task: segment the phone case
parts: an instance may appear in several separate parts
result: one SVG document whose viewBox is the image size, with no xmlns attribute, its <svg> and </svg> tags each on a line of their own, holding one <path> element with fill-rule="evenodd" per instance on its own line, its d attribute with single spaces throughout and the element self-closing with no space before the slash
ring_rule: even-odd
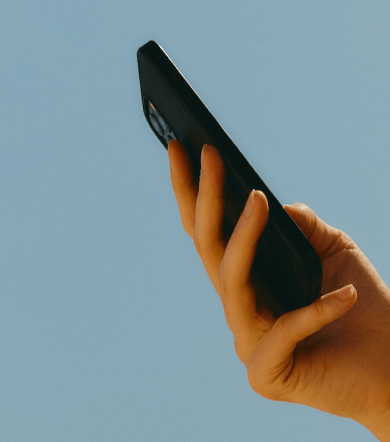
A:
<svg viewBox="0 0 390 442">
<path fill-rule="evenodd" d="M 322 264 L 315 250 L 305 236 L 241 153 L 161 47 L 155 41 L 149 41 L 137 51 L 138 64 L 143 112 L 150 126 L 157 137 L 166 148 L 170 140 L 177 139 L 183 143 L 189 153 L 195 173 L 199 177 L 201 149 L 205 143 L 215 146 L 221 154 L 226 166 L 226 187 L 227 203 L 224 227 L 225 236 L 229 238 L 245 205 L 247 199 L 252 189 L 262 190 L 267 197 L 270 211 L 267 225 L 259 241 L 251 277 L 257 288 L 258 297 L 257 301 L 259 310 L 264 301 L 276 317 L 286 312 L 308 305 L 321 294 L 322 282 Z"/>
</svg>

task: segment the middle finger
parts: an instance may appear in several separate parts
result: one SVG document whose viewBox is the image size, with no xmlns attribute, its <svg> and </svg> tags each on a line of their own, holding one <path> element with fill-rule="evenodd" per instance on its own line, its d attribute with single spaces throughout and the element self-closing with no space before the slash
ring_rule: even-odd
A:
<svg viewBox="0 0 390 442">
<path fill-rule="evenodd" d="M 209 145 L 205 145 L 202 150 L 201 173 L 199 184 L 199 189 L 196 206 L 196 216 L 194 232 L 194 240 L 195 246 L 201 258 L 207 272 L 217 292 L 220 293 L 218 281 L 218 270 L 223 258 L 226 247 L 226 241 L 223 234 L 223 222 L 225 211 L 225 201 L 224 190 L 226 177 L 224 163 L 217 149 Z"/>
</svg>

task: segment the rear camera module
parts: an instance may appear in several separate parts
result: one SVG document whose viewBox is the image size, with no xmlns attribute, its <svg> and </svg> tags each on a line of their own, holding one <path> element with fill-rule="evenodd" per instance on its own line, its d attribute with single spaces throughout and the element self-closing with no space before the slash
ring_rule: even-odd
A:
<svg viewBox="0 0 390 442">
<path fill-rule="evenodd" d="M 149 116 L 149 120 L 153 127 L 155 131 L 159 136 L 163 136 L 164 134 L 164 132 L 161 126 L 154 115 L 152 114 L 150 115 Z"/>
<path fill-rule="evenodd" d="M 178 139 L 166 121 L 159 112 L 152 102 L 150 102 L 146 97 L 144 100 L 144 104 L 148 120 L 152 128 L 155 133 L 160 139 L 166 145 L 172 140 Z"/>
</svg>

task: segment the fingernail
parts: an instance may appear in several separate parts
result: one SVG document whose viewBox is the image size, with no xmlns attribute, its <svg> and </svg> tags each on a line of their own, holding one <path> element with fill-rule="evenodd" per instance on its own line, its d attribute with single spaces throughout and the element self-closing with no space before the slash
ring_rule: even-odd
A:
<svg viewBox="0 0 390 442">
<path fill-rule="evenodd" d="M 343 301 L 350 299 L 355 293 L 355 289 L 353 285 L 351 284 L 335 292 L 335 296 L 340 300 Z"/>
<path fill-rule="evenodd" d="M 255 190 L 252 190 L 249 196 L 244 209 L 244 215 L 248 217 L 252 215 L 253 211 L 254 201 L 254 194 Z"/>
</svg>

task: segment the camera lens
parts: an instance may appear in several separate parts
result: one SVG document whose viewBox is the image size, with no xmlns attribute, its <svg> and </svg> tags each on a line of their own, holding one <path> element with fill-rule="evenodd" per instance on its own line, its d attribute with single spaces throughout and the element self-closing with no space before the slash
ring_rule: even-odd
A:
<svg viewBox="0 0 390 442">
<path fill-rule="evenodd" d="M 155 131 L 159 136 L 163 136 L 164 132 L 162 128 L 159 123 L 155 117 L 155 116 L 150 114 L 149 117 L 150 122 L 153 127 Z"/>
<path fill-rule="evenodd" d="M 164 131 L 165 132 L 169 132 L 170 130 L 167 124 L 163 118 L 158 114 L 156 114 L 156 117 L 158 122 Z"/>
<path fill-rule="evenodd" d="M 150 100 L 145 96 L 143 100 L 144 106 L 144 111 L 147 118 L 154 132 L 166 146 L 170 141 L 177 139 L 175 134 L 170 127 L 166 121 L 160 114 L 158 110 Z"/>
</svg>

